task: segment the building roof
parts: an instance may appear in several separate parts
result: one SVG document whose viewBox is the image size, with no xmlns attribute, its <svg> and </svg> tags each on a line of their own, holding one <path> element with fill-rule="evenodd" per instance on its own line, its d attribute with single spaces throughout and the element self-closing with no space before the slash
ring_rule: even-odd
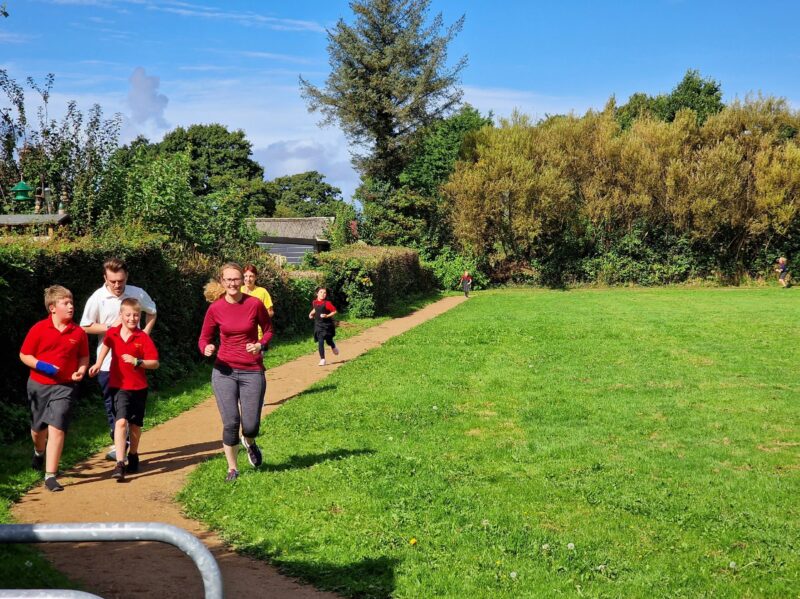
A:
<svg viewBox="0 0 800 599">
<path fill-rule="evenodd" d="M 70 219 L 69 215 L 65 214 L 13 214 L 9 215 L 0 215 L 0 226 L 15 226 L 38 225 L 62 225 L 68 223 Z"/>
<path fill-rule="evenodd" d="M 279 239 L 286 243 L 293 239 L 298 243 L 305 241 L 309 243 L 323 241 L 327 241 L 327 230 L 334 221 L 334 217 L 310 217 L 306 218 L 254 218 L 253 221 L 263 240 Z"/>
</svg>

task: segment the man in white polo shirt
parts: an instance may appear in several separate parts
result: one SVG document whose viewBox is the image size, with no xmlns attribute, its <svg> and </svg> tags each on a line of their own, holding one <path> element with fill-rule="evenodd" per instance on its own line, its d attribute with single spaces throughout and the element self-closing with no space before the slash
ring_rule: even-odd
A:
<svg viewBox="0 0 800 599">
<path fill-rule="evenodd" d="M 156 320 L 156 305 L 149 295 L 142 289 L 131 285 L 127 285 L 128 271 L 124 262 L 115 257 L 104 261 L 104 285 L 93 293 L 87 302 L 79 325 L 88 333 L 98 335 L 98 356 L 102 347 L 105 334 L 108 329 L 121 324 L 120 306 L 122 299 L 135 298 L 140 302 L 143 313 L 147 314 L 147 319 L 143 330 L 150 335 Z M 101 367 L 98 377 L 102 392 L 112 440 L 114 439 L 113 395 L 109 388 L 109 375 L 111 359 L 111 352 L 109 352 Z M 113 446 L 106 458 L 116 461 L 116 455 Z"/>
</svg>

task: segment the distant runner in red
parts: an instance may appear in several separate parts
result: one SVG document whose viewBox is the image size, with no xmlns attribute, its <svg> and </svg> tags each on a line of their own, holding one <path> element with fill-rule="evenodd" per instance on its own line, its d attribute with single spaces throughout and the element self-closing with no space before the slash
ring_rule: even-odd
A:
<svg viewBox="0 0 800 599">
<path fill-rule="evenodd" d="M 337 312 L 335 307 L 327 298 L 328 290 L 324 287 L 318 287 L 316 291 L 316 298 L 312 302 L 312 308 L 309 314 L 309 319 L 314 319 L 314 338 L 318 343 L 318 348 L 320 359 L 319 365 L 323 367 L 326 363 L 325 356 L 325 342 L 330 346 L 334 355 L 338 355 L 339 351 L 334 342 L 335 330 L 335 323 L 333 319 Z"/>
<path fill-rule="evenodd" d="M 472 282 L 473 280 L 468 271 L 464 271 L 464 273 L 461 278 L 461 285 L 465 295 L 465 297 L 469 297 L 469 291 L 471 290 Z"/>
</svg>

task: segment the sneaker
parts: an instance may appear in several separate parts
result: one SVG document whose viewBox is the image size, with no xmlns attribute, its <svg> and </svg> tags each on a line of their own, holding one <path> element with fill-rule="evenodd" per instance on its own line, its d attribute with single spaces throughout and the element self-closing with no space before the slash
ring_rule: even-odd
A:
<svg viewBox="0 0 800 599">
<path fill-rule="evenodd" d="M 106 453 L 106 458 L 107 460 L 117 462 L 117 457 L 116 452 L 115 445 L 111 445 L 107 454 Z M 130 447 L 130 443 L 128 440 L 126 443 L 126 447 Z"/>
<path fill-rule="evenodd" d="M 50 477 L 45 479 L 45 486 L 49 491 L 54 492 L 59 492 L 64 490 L 63 486 L 58 482 L 54 475 Z"/>
<path fill-rule="evenodd" d="M 116 464 L 111 476 L 119 482 L 123 481 L 125 477 L 125 467 L 124 462 L 118 461 Z"/>
<path fill-rule="evenodd" d="M 338 356 L 339 355 L 339 351 L 338 347 L 333 347 L 332 350 L 333 354 Z"/>
<path fill-rule="evenodd" d="M 45 461 L 45 454 L 38 455 L 34 452 L 32 457 L 31 466 L 33 470 L 41 471 L 44 469 Z"/>
<path fill-rule="evenodd" d="M 228 471 L 226 478 L 226 482 L 233 482 L 237 479 L 239 474 L 237 469 L 233 469 Z"/>
<path fill-rule="evenodd" d="M 129 452 L 127 461 L 126 470 L 127 473 L 138 473 L 139 469 L 139 454 L 130 454 Z"/>
<path fill-rule="evenodd" d="M 260 449 L 257 445 L 255 441 L 249 444 L 243 435 L 240 440 L 247 451 L 248 460 L 253 467 L 257 468 L 261 465 L 263 460 L 262 453 Z"/>
<path fill-rule="evenodd" d="M 324 366 L 326 365 L 326 361 L 324 358 L 320 360 L 319 365 L 320 366 Z"/>
</svg>

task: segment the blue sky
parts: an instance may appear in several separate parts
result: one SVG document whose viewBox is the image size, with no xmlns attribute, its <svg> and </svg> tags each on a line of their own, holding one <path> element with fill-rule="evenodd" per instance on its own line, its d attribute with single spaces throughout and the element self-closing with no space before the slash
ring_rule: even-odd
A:
<svg viewBox="0 0 800 599">
<path fill-rule="evenodd" d="M 141 133 L 156 141 L 174 126 L 214 122 L 245 130 L 254 147 L 254 154 L 270 177 L 317 169 L 349 196 L 359 180 L 351 168 L 348 144 L 337 128 L 318 128 L 319 116 L 307 112 L 298 90 L 298 74 L 322 85 L 328 72 L 325 31 L 340 19 L 351 20 L 348 2 L 336 0 L 240 0 L 5 0 L 12 17 L 0 20 L 0 65 L 21 83 L 29 75 L 40 81 L 49 71 L 57 76 L 50 111 L 57 115 L 72 98 L 84 109 L 99 102 L 107 114 L 124 114 L 123 142 Z M 506 117 L 515 107 L 536 118 L 555 113 L 601 108 L 612 94 L 623 103 L 632 92 L 667 93 L 690 67 L 721 82 L 725 101 L 758 92 L 787 98 L 794 108 L 800 107 L 800 46 L 796 29 L 800 16 L 800 3 L 675 0 L 538 2 L 531 0 L 472 1 L 432 0 L 432 13 L 441 12 L 447 25 L 465 13 L 465 27 L 450 47 L 451 60 L 467 54 L 469 63 L 461 76 L 466 100 L 483 111 Z"/>
</svg>

